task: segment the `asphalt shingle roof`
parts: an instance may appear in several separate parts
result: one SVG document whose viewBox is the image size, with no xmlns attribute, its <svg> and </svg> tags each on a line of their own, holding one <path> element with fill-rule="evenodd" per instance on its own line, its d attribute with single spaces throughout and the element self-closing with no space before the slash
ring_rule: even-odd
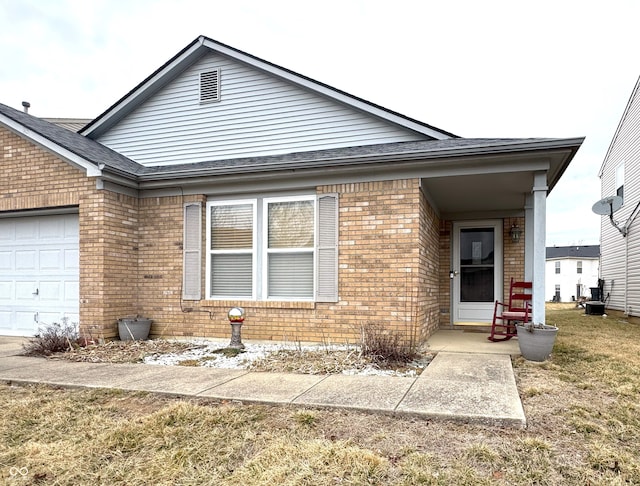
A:
<svg viewBox="0 0 640 486">
<path fill-rule="evenodd" d="M 142 166 L 122 155 L 99 143 L 60 126 L 4 105 L 0 103 L 0 114 L 1 114 L 40 135 L 50 141 L 66 149 L 93 164 L 103 163 L 107 166 L 133 175 L 142 168 Z"/>
<path fill-rule="evenodd" d="M 107 169 L 135 179 L 154 178 L 170 178 L 184 172 L 196 172 L 200 175 L 209 173 L 234 172 L 257 172 L 263 170 L 276 170 L 285 166 L 289 169 L 307 168 L 321 166 L 334 167 L 346 164 L 350 159 L 371 157 L 398 156 L 399 160 L 404 155 L 408 157 L 414 154 L 437 157 L 441 154 L 446 157 L 448 152 L 454 150 L 467 150 L 477 153 L 495 153 L 505 150 L 508 146 L 546 140 L 527 138 L 519 139 L 485 138 L 481 139 L 459 138 L 378 144 L 259 157 L 239 158 L 196 163 L 146 167 L 107 147 L 94 140 L 0 103 L 0 114 L 16 122 L 95 165 L 103 163 Z"/>
<path fill-rule="evenodd" d="M 572 258 L 598 258 L 600 255 L 600 245 L 576 245 L 572 246 L 562 246 L 546 247 L 546 259 Z"/>
</svg>

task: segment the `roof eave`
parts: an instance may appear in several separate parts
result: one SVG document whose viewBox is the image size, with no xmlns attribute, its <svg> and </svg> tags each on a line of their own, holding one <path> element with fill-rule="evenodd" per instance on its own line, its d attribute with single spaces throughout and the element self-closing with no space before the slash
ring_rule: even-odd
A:
<svg viewBox="0 0 640 486">
<path fill-rule="evenodd" d="M 295 171 L 321 169 L 330 167 L 335 169 L 366 165 L 377 165 L 394 162 L 401 162 L 409 164 L 419 161 L 428 161 L 447 160 L 449 164 L 452 159 L 466 159 L 470 157 L 504 156 L 521 153 L 542 151 L 549 155 L 559 156 L 563 160 L 556 172 L 558 178 L 548 181 L 550 191 L 566 168 L 585 138 L 573 138 L 571 139 L 548 139 L 480 147 L 464 147 L 430 151 L 423 150 L 408 152 L 399 152 L 375 155 L 368 154 L 349 157 L 325 158 L 315 158 L 307 160 L 279 161 L 272 163 L 258 163 L 233 167 L 214 168 L 208 167 L 187 168 L 178 170 L 169 170 L 148 174 L 142 173 L 138 175 L 138 180 L 142 183 L 151 184 L 157 187 L 165 185 L 170 186 L 176 184 L 176 179 L 195 179 L 228 176 L 250 173 L 257 173 L 264 174 L 270 172 L 292 173 Z"/>
<path fill-rule="evenodd" d="M 180 72 L 186 66 L 202 55 L 202 37 L 199 37 L 188 45 L 129 92 L 121 98 L 104 112 L 79 131 L 79 133 L 90 138 L 96 138 L 124 116 L 129 113 L 136 107 L 163 86 L 170 81 L 171 73 Z"/>
<path fill-rule="evenodd" d="M 604 168 L 607 161 L 623 124 L 631 107 L 631 106 L 636 95 L 640 89 L 640 78 L 639 76 L 628 100 L 624 111 L 619 121 L 616 129 L 609 145 L 606 153 L 597 176 L 601 178 L 603 174 Z"/>
</svg>

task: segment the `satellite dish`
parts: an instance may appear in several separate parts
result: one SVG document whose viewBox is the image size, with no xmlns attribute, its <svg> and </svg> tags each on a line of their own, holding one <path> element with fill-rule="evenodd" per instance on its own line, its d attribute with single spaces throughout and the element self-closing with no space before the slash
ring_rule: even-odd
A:
<svg viewBox="0 0 640 486">
<path fill-rule="evenodd" d="M 611 196 L 602 199 L 594 204 L 592 207 L 593 212 L 599 215 L 605 215 L 610 216 L 619 209 L 621 208 L 623 201 L 622 197 L 616 196 Z"/>
<path fill-rule="evenodd" d="M 627 225 L 620 227 L 618 222 L 614 221 L 613 217 L 613 213 L 621 208 L 624 199 L 618 196 L 611 196 L 602 199 L 594 204 L 592 207 L 593 212 L 599 215 L 609 216 L 610 222 L 623 236 L 623 237 L 627 235 Z"/>
</svg>

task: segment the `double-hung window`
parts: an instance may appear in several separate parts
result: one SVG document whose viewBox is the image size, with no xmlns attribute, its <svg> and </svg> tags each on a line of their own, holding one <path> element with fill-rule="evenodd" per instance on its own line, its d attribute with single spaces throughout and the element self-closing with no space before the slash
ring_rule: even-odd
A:
<svg viewBox="0 0 640 486">
<path fill-rule="evenodd" d="M 314 295 L 315 223 L 315 196 L 304 198 L 265 199 L 263 206 L 264 255 L 263 262 L 263 296 L 269 299 L 300 300 L 312 300 Z"/>
<path fill-rule="evenodd" d="M 335 302 L 337 298 L 337 194 L 264 197 L 251 199 L 212 201 L 207 202 L 206 235 L 207 248 L 206 269 L 206 299 L 224 299 Z"/>
<path fill-rule="evenodd" d="M 208 287 L 210 295 L 219 297 L 253 299 L 255 294 L 255 288 L 254 281 L 256 261 L 256 202 L 251 200 L 228 202 L 213 202 L 208 205 L 208 228 L 209 270 Z"/>
</svg>

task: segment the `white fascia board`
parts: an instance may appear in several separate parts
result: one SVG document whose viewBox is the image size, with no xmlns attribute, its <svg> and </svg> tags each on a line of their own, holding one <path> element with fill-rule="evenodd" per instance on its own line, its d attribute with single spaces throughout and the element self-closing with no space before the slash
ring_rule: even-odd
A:
<svg viewBox="0 0 640 486">
<path fill-rule="evenodd" d="M 122 113 L 127 113 L 127 107 L 136 106 L 147 98 L 149 94 L 155 92 L 157 84 L 166 82 L 166 77 L 173 71 L 180 68 L 185 63 L 190 61 L 198 52 L 202 47 L 202 39 L 199 43 L 195 43 L 186 50 L 180 55 L 164 66 L 152 76 L 144 81 L 138 88 L 126 95 L 107 110 L 96 122 L 86 129 L 80 131 L 81 134 L 91 138 L 91 134 L 101 132 L 104 126 L 109 127 L 113 119 L 118 119 Z"/>
<path fill-rule="evenodd" d="M 598 177 L 602 178 L 606 163 L 608 162 L 609 156 L 617 139 L 620 132 L 630 110 L 635 98 L 638 94 L 640 89 L 640 76 L 635 84 L 624 111 L 620 119 L 616 129 L 610 143 L 598 173 Z"/>
<path fill-rule="evenodd" d="M 386 110 L 295 73 L 205 37 L 201 36 L 190 46 L 131 92 L 111 107 L 89 127 L 81 131 L 82 135 L 100 134 L 104 126 L 109 127 L 113 121 L 128 112 L 127 108 L 138 104 L 142 100 L 155 91 L 157 85 L 166 82 L 166 76 L 170 77 L 170 73 L 197 58 L 204 49 L 209 49 L 246 64 L 350 106 L 411 130 L 439 140 L 452 138 L 450 135 L 402 116 Z"/>
<path fill-rule="evenodd" d="M 179 171 L 173 170 L 169 167 L 164 171 L 157 171 L 152 174 L 141 176 L 141 180 L 148 181 L 173 179 L 181 177 L 197 177 L 201 174 L 212 175 L 225 175 L 267 172 L 281 170 L 303 170 L 322 168 L 329 170 L 336 168 L 354 165 L 368 165 L 387 162 L 395 162 L 428 164 L 434 166 L 442 165 L 444 175 L 454 175 L 456 164 L 469 164 L 468 157 L 490 157 L 494 159 L 490 164 L 481 165 L 474 169 L 478 174 L 492 166 L 510 164 L 517 160 L 530 159 L 528 164 L 509 167 L 511 172 L 549 169 L 549 155 L 543 154 L 537 157 L 518 153 L 534 150 L 554 149 L 563 151 L 582 143 L 582 138 L 576 139 L 556 139 L 492 145 L 484 147 L 465 147 L 434 151 L 393 152 L 382 154 L 370 154 L 338 157 L 299 159 L 294 161 L 260 162 L 235 167 L 213 168 L 190 168 Z M 397 163 L 394 168 L 400 167 Z"/>
<path fill-rule="evenodd" d="M 200 37 L 202 44 L 222 54 L 235 59 L 259 69 L 316 92 L 340 102 L 407 128 L 439 140 L 453 138 L 437 130 L 433 129 L 404 117 L 397 115 L 355 98 L 347 95 L 329 87 L 301 76 L 277 66 L 218 43 L 210 39 Z"/>
<path fill-rule="evenodd" d="M 0 123 L 13 132 L 23 137 L 64 160 L 75 167 L 85 171 L 88 177 L 98 177 L 102 175 L 102 171 L 96 167 L 93 163 L 83 158 L 63 147 L 7 117 L 0 114 Z"/>
</svg>

